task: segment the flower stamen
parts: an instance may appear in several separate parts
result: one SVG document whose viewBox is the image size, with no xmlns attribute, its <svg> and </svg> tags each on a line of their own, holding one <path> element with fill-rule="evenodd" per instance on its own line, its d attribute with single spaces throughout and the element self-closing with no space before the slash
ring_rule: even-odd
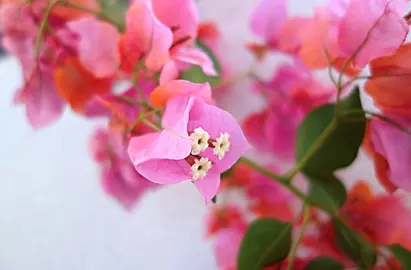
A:
<svg viewBox="0 0 411 270">
<path fill-rule="evenodd" d="M 195 129 L 193 133 L 190 134 L 190 139 L 192 148 L 191 153 L 193 155 L 197 155 L 206 150 L 209 146 L 208 140 L 210 139 L 210 135 L 200 127 Z"/>
<path fill-rule="evenodd" d="M 208 171 L 209 171 L 212 166 L 212 165 L 211 161 L 207 158 L 202 157 L 201 159 L 196 159 L 194 164 L 191 166 L 191 170 L 190 174 L 192 175 L 192 178 L 194 181 L 202 179 L 206 176 Z"/>
<path fill-rule="evenodd" d="M 219 160 L 223 160 L 222 159 L 229 150 L 230 148 L 229 134 L 227 133 L 220 133 L 220 137 L 216 139 L 216 141 L 211 144 L 214 146 L 213 150 L 213 154 L 217 156 L 218 156 Z"/>
</svg>

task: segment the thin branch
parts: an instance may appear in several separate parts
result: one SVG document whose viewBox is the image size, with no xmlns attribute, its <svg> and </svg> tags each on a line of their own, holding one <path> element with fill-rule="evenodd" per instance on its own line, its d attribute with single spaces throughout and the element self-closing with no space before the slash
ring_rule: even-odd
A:
<svg viewBox="0 0 411 270">
<path fill-rule="evenodd" d="M 303 236 L 304 236 L 304 233 L 309 221 L 310 221 L 311 213 L 309 205 L 308 206 L 305 202 L 303 210 L 303 219 L 300 231 L 298 236 L 290 252 L 289 261 L 286 270 L 291 270 L 295 260 L 297 254 L 298 248 Z"/>
</svg>

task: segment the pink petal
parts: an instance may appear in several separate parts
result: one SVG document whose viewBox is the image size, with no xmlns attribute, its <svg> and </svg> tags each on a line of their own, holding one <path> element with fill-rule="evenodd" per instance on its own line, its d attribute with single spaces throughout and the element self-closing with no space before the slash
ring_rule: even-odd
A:
<svg viewBox="0 0 411 270">
<path fill-rule="evenodd" d="M 411 191 L 411 181 L 409 177 L 411 173 L 410 167 L 411 161 L 411 136 L 387 123 L 380 120 L 374 119 L 371 123 L 371 139 L 376 152 L 382 155 L 388 161 L 388 176 L 390 181 L 395 185 L 407 191 Z M 411 127 L 411 120 L 409 119 L 392 116 L 389 117 L 409 130 Z"/>
<path fill-rule="evenodd" d="M 156 133 L 151 133 L 140 136 L 134 137 L 130 140 L 128 150 L 129 156 L 136 168 L 141 164 L 153 160 L 161 159 L 180 160 L 186 158 L 191 153 L 191 144 L 187 132 L 187 128 L 189 113 L 192 106 L 193 102 L 185 98 L 176 98 L 169 102 L 163 117 L 163 131 Z M 156 181 L 156 180 L 146 176 L 150 181 Z M 148 167 L 152 168 L 154 166 L 151 162 Z M 141 174 L 146 175 L 146 173 L 139 171 Z"/>
<path fill-rule="evenodd" d="M 311 20 L 310 18 L 300 17 L 295 17 L 289 19 L 284 23 L 280 26 L 275 36 L 275 43 L 280 51 L 287 53 L 293 54 L 297 54 L 300 48 L 301 44 L 301 38 L 308 24 L 310 24 Z"/>
<path fill-rule="evenodd" d="M 237 255 L 245 232 L 242 230 L 230 229 L 226 229 L 220 231 L 217 235 L 214 243 L 214 247 L 216 259 L 216 262 L 220 269 L 236 269 Z"/>
<path fill-rule="evenodd" d="M 298 114 L 295 107 L 285 104 L 281 104 L 283 105 L 273 106 L 273 111 L 269 112 L 267 118 L 265 128 L 265 132 L 267 140 L 266 149 L 270 151 L 275 156 L 288 160 L 294 158 L 294 147 L 296 132 L 301 119 Z"/>
<path fill-rule="evenodd" d="M 227 132 L 229 134 L 230 148 L 222 160 L 218 160 L 218 158 L 213 155 L 211 147 L 205 151 L 203 156 L 209 157 L 218 168 L 220 172 L 224 172 L 233 166 L 236 162 L 250 147 L 239 125 L 234 117 L 229 113 L 212 105 L 207 104 L 203 101 L 197 98 L 193 107 L 194 108 L 190 113 L 190 119 L 188 125 L 189 132 L 193 131 L 196 128 L 201 127 L 210 134 L 211 139 L 215 139 L 219 137 L 221 133 Z"/>
<path fill-rule="evenodd" d="M 176 79 L 179 75 L 179 70 L 175 61 L 169 61 L 168 63 L 164 65 L 160 75 L 160 80 L 159 78 L 160 84 L 164 84 Z"/>
<path fill-rule="evenodd" d="M 292 194 L 280 184 L 267 177 L 256 171 L 253 174 L 252 180 L 248 186 L 247 184 L 246 190 L 247 194 L 251 199 L 258 200 L 264 200 L 271 203 L 273 205 L 279 204 L 283 204 L 289 202 L 294 198 Z M 279 172 L 277 168 L 271 168 L 270 169 L 275 172 Z"/>
<path fill-rule="evenodd" d="M 198 48 L 193 47 L 191 48 L 181 48 L 175 53 L 174 58 L 178 61 L 192 65 L 196 65 L 200 66 L 205 74 L 209 76 L 216 76 L 218 75 L 214 67 L 214 65 L 212 61 L 208 55 L 202 50 Z"/>
<path fill-rule="evenodd" d="M 19 59 L 19 62 L 22 68 L 24 79 L 28 80 L 32 72 L 35 67 L 34 50 L 33 40 L 29 37 L 7 36 L 2 38 L 2 44 L 5 49 Z"/>
<path fill-rule="evenodd" d="M 265 111 L 260 113 L 250 114 L 244 122 L 243 125 L 243 129 L 247 137 L 251 144 L 261 151 L 267 151 L 266 144 L 267 139 L 265 135 L 264 128 L 266 124 L 267 116 L 267 112 Z"/>
<path fill-rule="evenodd" d="M 34 37 L 38 31 L 38 27 L 33 19 L 31 7 L 30 5 L 23 5 L 16 3 L 2 3 L 0 6 L 0 31 L 4 36 L 13 35 L 18 35 L 27 37 L 31 36 Z"/>
<path fill-rule="evenodd" d="M 120 34 L 114 26 L 108 23 L 99 20 L 94 17 L 85 17 L 66 23 L 68 28 L 79 36 L 78 52 L 80 58 L 81 64 L 98 78 L 114 76 L 118 70 L 120 59 L 118 48 L 118 42 L 120 38 Z"/>
<path fill-rule="evenodd" d="M 205 102 L 210 103 L 212 102 L 211 92 L 211 88 L 209 83 L 200 84 L 196 83 L 192 83 L 188 81 L 182 80 L 173 80 L 161 85 L 154 90 L 150 95 L 150 102 L 157 107 L 161 107 L 167 104 L 168 101 L 175 97 L 197 97 L 202 98 Z"/>
<path fill-rule="evenodd" d="M 164 24 L 170 28 L 176 28 L 173 34 L 174 36 L 174 42 L 181 40 L 183 38 L 190 37 L 192 38 L 186 42 L 193 42 L 197 35 L 197 30 L 199 23 L 199 15 L 198 11 L 197 6 L 194 0 L 151 0 L 154 12 L 159 21 Z"/>
<path fill-rule="evenodd" d="M 58 95 L 57 90 L 55 87 L 53 79 L 50 74 L 45 74 L 43 73 L 40 79 L 39 75 L 35 76 L 28 84 L 25 89 L 26 93 L 26 114 L 29 121 L 33 128 L 38 129 L 49 125 L 55 122 L 62 115 L 65 105 L 65 103 L 62 98 Z"/>
<path fill-rule="evenodd" d="M 408 26 L 406 22 L 402 17 L 402 13 L 406 11 L 407 0 L 351 0 L 344 17 L 341 22 L 339 29 L 338 42 L 342 53 L 346 56 L 350 57 L 358 50 L 364 41 L 367 41 L 356 57 L 354 63 L 359 67 L 363 67 L 372 60 L 378 57 L 394 54 L 396 50 L 403 42 L 408 32 Z"/>
<path fill-rule="evenodd" d="M 250 23 L 250 27 L 254 34 L 260 37 L 264 38 L 268 41 L 272 40 L 281 25 L 287 20 L 287 15 L 286 0 L 260 0 L 259 4 L 254 11 L 252 15 Z"/>
<path fill-rule="evenodd" d="M 126 15 L 126 34 L 129 38 L 128 39 L 131 47 L 136 47 L 138 50 L 146 53 L 145 63 L 147 67 L 153 70 L 159 70 L 163 65 L 169 61 L 169 50 L 172 44 L 173 35 L 170 29 L 158 20 L 152 9 L 151 0 L 135 0 Z"/>
<path fill-rule="evenodd" d="M 137 165 L 135 167 L 138 172 L 146 178 L 152 182 L 159 184 L 173 184 L 188 180 L 191 178 L 190 171 L 191 171 L 190 166 L 185 160 L 156 159 L 155 159 L 152 159 Z"/>
<path fill-rule="evenodd" d="M 202 179 L 193 182 L 196 187 L 204 199 L 205 203 L 208 204 L 211 200 L 217 193 L 220 185 L 220 173 L 218 169 L 219 168 L 212 167 L 207 173 L 206 177 Z"/>
</svg>

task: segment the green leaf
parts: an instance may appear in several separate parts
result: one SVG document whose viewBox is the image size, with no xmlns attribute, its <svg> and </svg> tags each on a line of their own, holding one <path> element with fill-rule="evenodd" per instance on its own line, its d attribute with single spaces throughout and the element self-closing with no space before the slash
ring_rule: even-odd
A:
<svg viewBox="0 0 411 270">
<path fill-rule="evenodd" d="M 99 0 L 99 1 L 101 8 L 101 12 L 119 25 L 124 25 L 125 15 L 129 5 L 129 0 Z"/>
<path fill-rule="evenodd" d="M 309 263 L 309 264 L 304 267 L 304 270 L 344 270 L 344 265 L 333 259 L 328 257 L 318 257 L 314 259 Z"/>
<path fill-rule="evenodd" d="M 209 48 L 203 43 L 199 40 L 196 40 L 196 45 L 201 49 L 210 57 L 213 62 L 215 70 L 216 70 L 219 75 L 217 76 L 209 76 L 205 74 L 202 70 L 200 66 L 194 66 L 187 70 L 181 73 L 180 78 L 180 79 L 187 80 L 194 83 L 203 83 L 207 82 L 210 83 L 211 87 L 214 87 L 219 83 L 221 74 L 221 68 L 219 63 L 216 57 L 210 48 Z"/>
<path fill-rule="evenodd" d="M 392 245 L 388 247 L 393 255 L 397 258 L 400 263 L 401 263 L 402 269 L 411 269 L 411 252 L 400 245 L 398 244 L 394 245 Z"/>
<path fill-rule="evenodd" d="M 368 269 L 376 263 L 377 258 L 377 254 L 375 250 L 372 245 L 366 242 L 360 235 L 344 226 L 340 221 L 334 219 L 334 227 L 335 231 L 336 241 L 338 245 L 344 253 L 348 257 L 355 262 L 362 268 Z"/>
<path fill-rule="evenodd" d="M 274 219 L 264 218 L 255 221 L 250 225 L 243 239 L 238 256 L 237 266 L 238 264 L 238 270 L 258 270 L 267 265 L 270 265 L 281 261 L 285 259 L 290 251 L 292 239 L 292 224 L 282 222 Z"/>
<path fill-rule="evenodd" d="M 308 196 L 313 204 L 319 207 L 332 213 L 337 213 L 340 208 L 342 207 L 345 202 L 347 197 L 347 193 L 345 187 L 341 181 L 333 175 L 317 177 L 312 177 L 308 176 L 310 183 Z"/>
<path fill-rule="evenodd" d="M 217 201 L 217 195 L 216 195 L 212 198 L 211 202 L 212 201 L 215 205 Z"/>
<path fill-rule="evenodd" d="M 310 112 L 300 125 L 297 132 L 296 149 L 296 154 L 297 162 L 300 162 L 312 149 L 313 145 L 318 147 L 314 154 L 313 153 L 302 169 L 303 172 L 309 175 L 329 175 L 336 170 L 349 166 L 356 158 L 364 136 L 366 123 L 365 114 L 355 119 L 350 119 L 339 117 L 338 120 L 334 119 L 335 109 L 335 104 L 326 104 Z M 340 109 L 342 114 L 354 111 L 362 111 L 358 87 L 356 87 L 348 97 L 341 101 Z M 318 140 L 322 136 L 322 144 L 318 144 Z M 327 138 L 323 137 L 326 130 Z"/>
<path fill-rule="evenodd" d="M 219 75 L 220 77 L 221 73 L 221 67 L 219 62 L 215 55 L 210 48 L 201 41 L 197 39 L 196 42 L 196 46 L 202 49 L 211 59 L 214 65 L 214 67 L 216 71 Z"/>
</svg>

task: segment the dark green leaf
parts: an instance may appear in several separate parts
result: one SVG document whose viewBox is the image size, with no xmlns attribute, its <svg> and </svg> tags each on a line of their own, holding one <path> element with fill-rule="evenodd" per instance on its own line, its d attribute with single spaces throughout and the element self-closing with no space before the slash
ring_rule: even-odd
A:
<svg viewBox="0 0 411 270">
<path fill-rule="evenodd" d="M 297 162 L 300 162 L 316 143 L 326 129 L 328 134 L 327 138 L 323 140 L 317 151 L 313 154 L 304 167 L 303 172 L 309 175 L 329 175 L 336 170 L 349 166 L 356 158 L 364 136 L 366 120 L 364 114 L 354 120 L 339 117 L 337 122 L 334 118 L 335 110 L 335 104 L 326 104 L 312 111 L 308 115 L 303 121 L 298 129 L 296 145 L 296 154 Z M 344 114 L 350 111 L 362 111 L 361 101 L 359 95 L 359 89 L 355 88 L 349 97 L 341 101 L 341 113 Z"/>
<path fill-rule="evenodd" d="M 292 229 L 292 224 L 283 222 L 273 219 L 264 218 L 254 221 L 249 227 L 243 239 L 238 256 L 238 270 L 258 270 L 267 265 L 273 264 L 284 260 L 287 256 L 291 247 Z"/>
<path fill-rule="evenodd" d="M 310 182 L 309 191 L 308 195 L 311 201 L 317 206 L 332 213 L 336 213 L 342 207 L 346 200 L 347 196 L 345 187 L 341 181 L 333 175 L 317 177 L 308 177 Z"/>
<path fill-rule="evenodd" d="M 318 257 L 314 259 L 308 264 L 308 265 L 304 267 L 304 270 L 342 270 L 344 269 L 344 265 L 333 259 L 328 257 Z"/>
<path fill-rule="evenodd" d="M 377 254 L 374 248 L 361 237 L 360 235 L 344 226 L 339 220 L 334 220 L 334 225 L 336 240 L 338 245 L 345 254 L 359 266 L 363 268 L 368 269 L 376 263 L 377 258 Z"/>
<path fill-rule="evenodd" d="M 221 68 L 219 63 L 216 57 L 210 48 L 209 48 L 203 43 L 199 40 L 196 40 L 196 45 L 201 49 L 210 57 L 213 62 L 215 70 L 216 70 L 219 75 L 215 77 L 206 75 L 202 70 L 200 66 L 194 66 L 187 70 L 181 73 L 180 78 L 180 79 L 187 80 L 194 83 L 203 83 L 207 82 L 210 83 L 211 87 L 215 87 L 219 82 L 220 80 Z"/>
<path fill-rule="evenodd" d="M 398 260 L 401 263 L 402 269 L 411 269 L 411 252 L 400 245 L 398 244 L 390 246 L 389 247 L 389 248 L 391 252 Z"/>
<path fill-rule="evenodd" d="M 212 198 L 212 202 L 215 204 L 217 201 L 217 195 L 216 195 Z"/>
</svg>

